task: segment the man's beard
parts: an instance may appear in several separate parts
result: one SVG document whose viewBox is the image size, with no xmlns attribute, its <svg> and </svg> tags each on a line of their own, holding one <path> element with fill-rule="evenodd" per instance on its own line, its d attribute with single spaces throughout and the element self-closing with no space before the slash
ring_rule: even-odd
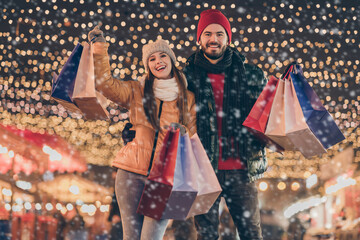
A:
<svg viewBox="0 0 360 240">
<path fill-rule="evenodd" d="M 207 45 L 206 48 L 202 47 L 204 53 L 206 57 L 210 58 L 208 59 L 216 60 L 220 58 L 224 55 L 226 49 L 226 45 L 224 45 L 220 50 L 220 52 L 218 53 L 207 53 L 205 50 L 209 48 Z M 208 45 L 210 45 L 209 43 Z"/>
</svg>

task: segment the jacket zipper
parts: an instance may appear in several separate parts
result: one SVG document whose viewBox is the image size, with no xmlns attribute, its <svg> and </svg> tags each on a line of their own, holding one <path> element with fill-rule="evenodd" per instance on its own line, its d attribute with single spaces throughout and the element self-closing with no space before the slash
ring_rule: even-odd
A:
<svg viewBox="0 0 360 240">
<path fill-rule="evenodd" d="M 152 167 L 153 161 L 154 156 L 156 148 L 158 138 L 159 130 L 156 130 L 155 135 L 153 147 L 149 166 L 147 173 L 147 176 L 149 176 L 150 171 Z M 162 109 L 163 101 L 160 101 L 158 117 L 159 121 L 160 124 L 160 120 Z"/>
</svg>

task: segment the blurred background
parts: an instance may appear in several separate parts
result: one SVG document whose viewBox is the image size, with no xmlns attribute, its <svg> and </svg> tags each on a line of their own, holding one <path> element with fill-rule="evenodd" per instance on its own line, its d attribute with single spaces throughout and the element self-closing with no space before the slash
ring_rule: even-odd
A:
<svg viewBox="0 0 360 240">
<path fill-rule="evenodd" d="M 62 239 L 74 229 L 83 231 L 87 239 L 109 239 L 111 230 L 120 219 L 112 217 L 114 208 L 112 204 L 114 184 L 113 170 L 110 164 L 116 153 L 123 145 L 122 132 L 128 120 L 127 111 L 112 103 L 108 106 L 110 121 L 88 121 L 78 114 L 72 114 L 50 98 L 53 72 L 59 73 L 77 43 L 87 40 L 87 33 L 101 21 L 106 40 L 110 43 L 109 52 L 113 74 L 118 79 L 134 80 L 143 75 L 144 69 L 141 59 L 141 47 L 149 41 L 161 38 L 169 41 L 177 57 L 179 68 L 184 67 L 187 58 L 197 49 L 196 38 L 196 26 L 201 12 L 212 7 L 220 10 L 229 18 L 233 35 L 233 44 L 249 61 L 259 66 L 268 77 L 272 75 L 280 77 L 288 64 L 295 60 L 303 66 L 305 76 L 335 120 L 346 139 L 328 150 L 326 154 L 306 159 L 298 152 L 275 153 L 268 151 L 269 167 L 263 179 L 257 181 L 261 210 L 264 239 L 359 239 L 360 203 L 360 105 L 360 74 L 358 70 L 360 61 L 360 42 L 359 37 L 360 5 L 358 1 L 325 0 L 321 1 L 284 1 L 278 0 L 218 1 L 214 0 L 194 1 L 166 0 L 162 1 L 110 0 L 103 1 L 89 0 L 7 0 L 0 3 L 0 234 L 0 239 L 53 239 Z M 232 224 L 223 205 L 222 239 L 234 239 Z M 187 239 L 173 234 L 174 230 L 170 225 L 166 235 L 167 239 Z"/>
</svg>

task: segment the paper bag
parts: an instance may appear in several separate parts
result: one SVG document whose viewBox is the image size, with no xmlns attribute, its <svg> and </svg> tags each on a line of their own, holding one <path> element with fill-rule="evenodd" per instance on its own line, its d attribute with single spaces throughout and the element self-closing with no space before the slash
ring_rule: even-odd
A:
<svg viewBox="0 0 360 240">
<path fill-rule="evenodd" d="M 93 50 L 92 43 L 83 42 L 83 49 L 76 78 L 73 92 L 72 99 L 81 110 L 85 118 L 89 120 L 104 120 L 109 118 L 109 114 L 106 108 L 108 104 L 106 98 L 102 94 L 95 90 L 95 76 L 94 69 Z"/>
</svg>

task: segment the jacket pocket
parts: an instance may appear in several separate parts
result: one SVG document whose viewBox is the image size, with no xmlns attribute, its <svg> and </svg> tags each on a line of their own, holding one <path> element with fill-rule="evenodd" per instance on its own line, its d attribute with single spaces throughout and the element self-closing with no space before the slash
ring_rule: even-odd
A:
<svg viewBox="0 0 360 240">
<path fill-rule="evenodd" d="M 112 165 L 117 166 L 121 168 L 121 166 L 125 166 L 134 170 L 137 170 L 142 171 L 147 170 L 147 166 L 148 167 L 151 154 L 151 149 L 147 148 L 143 144 L 139 144 L 138 140 L 136 137 L 118 152 L 114 161 Z"/>
</svg>

